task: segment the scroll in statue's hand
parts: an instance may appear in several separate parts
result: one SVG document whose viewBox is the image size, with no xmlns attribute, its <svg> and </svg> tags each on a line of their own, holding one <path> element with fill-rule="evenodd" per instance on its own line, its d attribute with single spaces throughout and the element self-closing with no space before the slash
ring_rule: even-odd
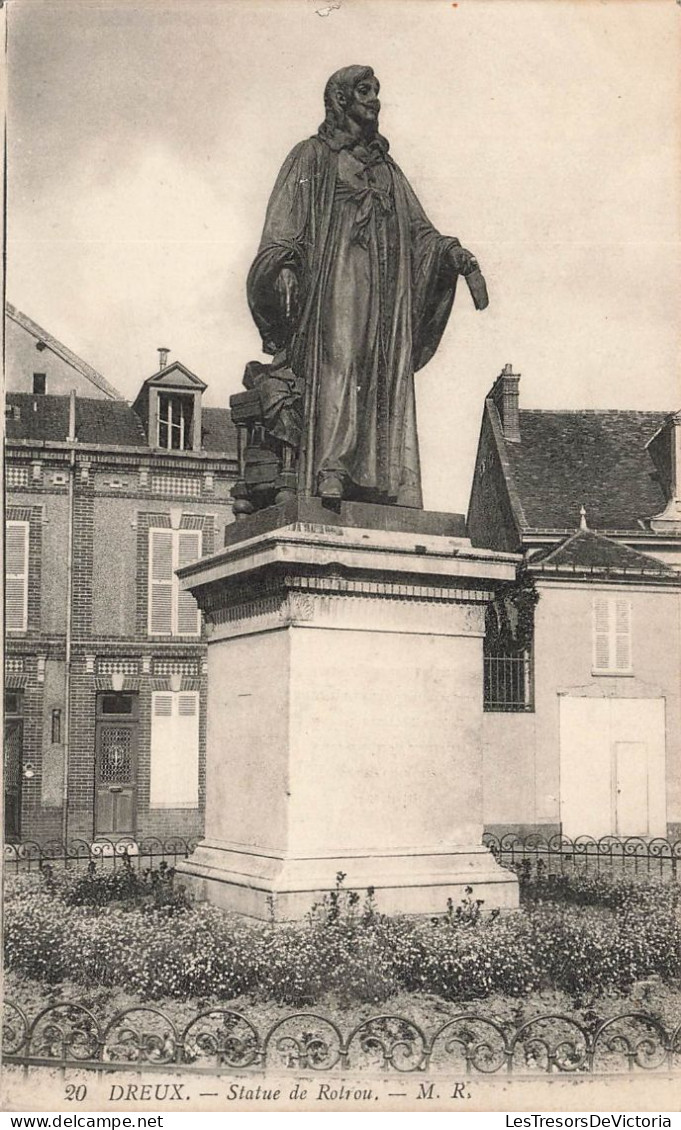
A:
<svg viewBox="0 0 681 1130">
<path fill-rule="evenodd" d="M 481 273 L 477 259 L 471 252 L 461 246 L 458 242 L 448 250 L 450 262 L 457 274 L 463 275 L 465 279 L 477 310 L 484 310 L 488 305 L 489 301 L 484 277 Z"/>
<path fill-rule="evenodd" d="M 299 284 L 296 274 L 291 268 L 285 267 L 280 272 L 275 282 L 274 286 L 283 319 L 289 324 L 297 319 L 299 304 Z"/>
<path fill-rule="evenodd" d="M 459 274 L 466 275 L 478 267 L 477 261 L 472 252 L 458 244 L 450 247 L 449 252 L 449 258 L 452 268 Z"/>
</svg>

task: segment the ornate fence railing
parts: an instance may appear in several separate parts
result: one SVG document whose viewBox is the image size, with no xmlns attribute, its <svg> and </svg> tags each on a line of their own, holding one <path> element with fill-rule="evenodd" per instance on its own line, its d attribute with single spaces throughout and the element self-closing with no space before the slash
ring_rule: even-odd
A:
<svg viewBox="0 0 681 1130">
<path fill-rule="evenodd" d="M 228 1008 L 207 1009 L 179 1025 L 152 1005 L 131 1007 L 106 1020 L 100 1020 L 86 1007 L 75 1002 L 48 1005 L 30 1021 L 20 1008 L 8 1001 L 4 1005 L 3 1062 L 23 1067 L 44 1066 L 61 1069 L 138 1072 L 180 1070 L 221 1074 L 239 1071 L 375 1072 L 443 1072 L 469 1075 L 503 1073 L 541 1074 L 562 1073 L 590 1074 L 680 1069 L 681 1065 L 681 1025 L 668 1029 L 656 1017 L 642 1012 L 628 1012 L 588 1024 L 562 1014 L 542 1014 L 515 1025 L 473 1013 L 457 1014 L 430 1032 L 406 1017 L 382 1014 L 363 1021 L 345 1032 L 330 1018 L 311 1012 L 293 1013 L 262 1030 L 246 1016 Z"/>
<path fill-rule="evenodd" d="M 37 841 L 25 841 L 18 843 L 6 843 L 4 847 L 4 861 L 5 873 L 20 873 L 37 871 L 44 867 L 74 869 L 94 863 L 104 868 L 116 868 L 130 865 L 139 872 L 164 862 L 169 866 L 174 866 L 192 853 L 200 839 L 188 839 L 178 836 L 172 836 L 165 839 L 154 837 L 86 840 L 74 839 L 65 843 L 57 840 Z"/>
<path fill-rule="evenodd" d="M 681 840 L 673 841 L 661 838 L 623 837 L 608 836 L 598 839 L 583 835 L 574 839 L 558 834 L 547 838 L 535 833 L 524 837 L 511 833 L 501 836 L 485 833 L 482 839 L 501 864 L 514 868 L 524 866 L 531 869 L 538 866 L 540 871 L 547 875 L 562 873 L 577 869 L 588 872 L 611 871 L 676 879 L 681 871 Z"/>
<path fill-rule="evenodd" d="M 681 872 L 681 842 L 658 838 L 606 836 L 598 839 L 584 835 L 573 839 L 560 834 L 547 837 L 534 833 L 525 836 L 509 833 L 502 836 L 486 833 L 482 839 L 501 863 L 514 868 L 525 860 L 530 866 L 538 864 L 548 875 L 577 868 L 592 872 L 606 869 L 677 878 Z M 164 861 L 171 867 L 192 853 L 200 839 L 172 836 L 165 839 L 155 837 L 110 839 L 57 841 L 27 841 L 4 844 L 4 861 L 6 874 L 38 870 L 44 866 L 70 868 L 86 867 L 91 863 L 114 868 L 129 864 L 139 871 Z"/>
</svg>

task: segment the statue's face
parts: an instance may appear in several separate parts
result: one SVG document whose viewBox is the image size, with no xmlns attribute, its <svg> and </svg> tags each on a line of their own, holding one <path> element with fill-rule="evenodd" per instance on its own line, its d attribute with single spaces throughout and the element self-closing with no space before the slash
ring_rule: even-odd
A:
<svg viewBox="0 0 681 1130">
<path fill-rule="evenodd" d="M 380 103 L 378 96 L 380 85 L 375 77 L 359 80 L 354 88 L 352 98 L 345 108 L 345 114 L 363 128 L 376 127 L 380 108 Z"/>
</svg>

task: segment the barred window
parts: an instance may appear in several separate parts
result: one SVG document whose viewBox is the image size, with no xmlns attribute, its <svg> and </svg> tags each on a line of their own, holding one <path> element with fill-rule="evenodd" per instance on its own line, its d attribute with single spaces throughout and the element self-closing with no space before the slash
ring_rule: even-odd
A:
<svg viewBox="0 0 681 1130">
<path fill-rule="evenodd" d="M 517 623 L 513 622 L 517 615 L 516 611 L 503 600 L 489 605 L 486 614 L 483 664 L 484 668 L 484 710 L 488 712 L 525 712 L 534 710 L 533 664 L 532 641 L 519 636 Z"/>
</svg>

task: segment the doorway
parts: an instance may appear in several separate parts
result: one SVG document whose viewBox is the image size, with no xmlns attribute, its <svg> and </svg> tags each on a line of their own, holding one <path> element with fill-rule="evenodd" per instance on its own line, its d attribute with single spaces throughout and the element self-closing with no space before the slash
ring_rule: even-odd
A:
<svg viewBox="0 0 681 1130">
<path fill-rule="evenodd" d="M 134 834 L 136 819 L 137 763 L 139 717 L 138 696 L 133 693 L 105 692 L 97 695 L 95 789 L 95 835 L 113 837 Z"/>
<path fill-rule="evenodd" d="M 634 836 L 653 837 L 666 835 L 665 719 L 665 702 L 664 698 L 646 699 L 595 698 L 560 696 L 560 809 L 562 830 L 566 836 Z"/>
<path fill-rule="evenodd" d="M 23 694 L 19 691 L 6 691 L 4 699 L 4 793 L 5 839 L 9 842 L 18 842 L 21 837 L 21 810 L 23 763 Z"/>
</svg>

